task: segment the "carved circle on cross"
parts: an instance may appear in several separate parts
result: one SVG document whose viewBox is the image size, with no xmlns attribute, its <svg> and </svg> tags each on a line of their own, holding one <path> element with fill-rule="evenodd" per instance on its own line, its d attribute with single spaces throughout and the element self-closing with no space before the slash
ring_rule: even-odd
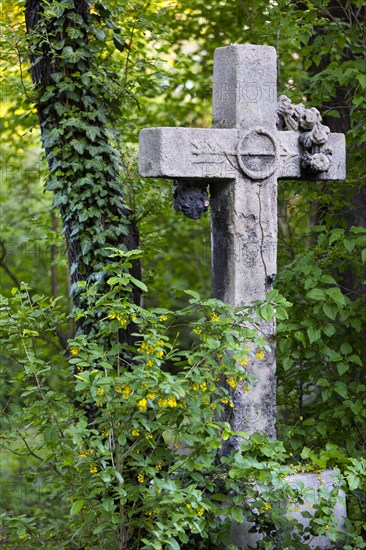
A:
<svg viewBox="0 0 366 550">
<path fill-rule="evenodd" d="M 257 128 L 249 131 L 239 140 L 237 148 L 237 156 L 239 165 L 243 173 L 251 179 L 256 181 L 266 179 L 274 173 L 278 156 L 278 149 L 276 141 L 272 134 L 261 128 Z"/>
</svg>

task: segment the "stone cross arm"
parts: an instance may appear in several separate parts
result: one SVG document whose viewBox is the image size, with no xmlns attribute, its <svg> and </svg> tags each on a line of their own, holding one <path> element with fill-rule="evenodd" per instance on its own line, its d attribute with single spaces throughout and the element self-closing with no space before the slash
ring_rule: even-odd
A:
<svg viewBox="0 0 366 550">
<path fill-rule="evenodd" d="M 261 180 L 273 175 L 278 179 L 291 178 L 326 180 L 337 180 L 345 178 L 345 135 L 333 133 L 329 135 L 327 144 L 332 151 L 330 169 L 314 176 L 302 168 L 301 163 L 305 149 L 299 141 L 300 131 L 269 131 L 259 128 L 245 133 L 239 129 L 159 127 L 143 129 L 140 134 L 139 173 L 144 177 L 179 179 L 233 180 L 242 175 L 251 177 L 256 170 L 255 179 Z M 261 163 L 260 174 L 252 163 Z"/>
</svg>

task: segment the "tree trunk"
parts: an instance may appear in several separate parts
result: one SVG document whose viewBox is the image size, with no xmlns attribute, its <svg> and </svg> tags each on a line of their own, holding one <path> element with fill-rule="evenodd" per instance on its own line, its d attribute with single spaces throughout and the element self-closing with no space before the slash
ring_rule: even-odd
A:
<svg viewBox="0 0 366 550">
<path fill-rule="evenodd" d="M 135 221 L 121 195 L 118 154 L 109 142 L 108 127 L 112 114 L 108 95 L 107 84 L 100 77 L 103 67 L 96 65 L 95 52 L 90 46 L 95 35 L 90 18 L 88 2 L 81 0 L 75 3 L 75 7 L 61 7 L 42 0 L 27 0 L 25 12 L 27 31 L 30 43 L 31 75 L 39 93 L 37 106 L 43 143 L 51 173 L 45 188 L 55 192 L 55 205 L 60 209 L 67 246 L 71 281 L 71 293 L 76 307 L 83 310 L 91 307 L 79 283 L 97 283 L 99 294 L 108 289 L 104 267 L 111 261 L 105 248 L 136 249 L 139 245 L 139 236 Z M 91 332 L 96 319 L 89 315 L 81 317 L 77 328 L 86 334 Z M 139 262 L 135 261 L 132 270 L 133 276 L 139 279 L 141 274 Z M 135 287 L 133 291 L 133 301 L 138 304 L 140 299 L 139 289 Z"/>
</svg>

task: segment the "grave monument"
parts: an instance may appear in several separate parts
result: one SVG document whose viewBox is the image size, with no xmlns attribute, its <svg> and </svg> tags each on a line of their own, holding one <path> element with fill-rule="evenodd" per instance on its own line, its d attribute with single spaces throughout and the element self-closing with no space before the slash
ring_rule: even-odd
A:
<svg viewBox="0 0 366 550">
<path fill-rule="evenodd" d="M 176 180 L 178 208 L 190 210 L 190 217 L 197 217 L 207 208 L 204 188 L 209 184 L 210 192 L 212 264 L 212 296 L 234 306 L 250 305 L 254 300 L 263 300 L 271 288 L 276 272 L 277 228 L 277 182 L 279 178 L 295 179 L 336 180 L 345 178 L 345 139 L 343 134 L 332 134 L 327 127 L 322 125 L 319 112 L 315 109 L 307 109 L 302 105 L 295 105 L 285 96 L 277 97 L 276 51 L 273 47 L 252 45 L 235 45 L 216 49 L 214 60 L 213 91 L 213 117 L 212 128 L 198 128 L 164 127 L 143 129 L 140 134 L 139 170 L 142 177 L 167 178 Z M 259 323 L 259 328 L 266 338 L 271 349 L 262 360 L 252 358 L 246 368 L 254 380 L 250 393 L 239 387 L 232 391 L 233 406 L 229 420 L 233 431 L 259 432 L 275 438 L 276 396 L 275 321 Z M 233 437 L 230 444 L 238 449 L 241 442 Z"/>
</svg>

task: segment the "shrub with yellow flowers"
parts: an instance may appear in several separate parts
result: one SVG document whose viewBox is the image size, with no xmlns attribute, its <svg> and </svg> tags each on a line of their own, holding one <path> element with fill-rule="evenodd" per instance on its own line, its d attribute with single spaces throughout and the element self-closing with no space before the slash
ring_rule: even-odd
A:
<svg viewBox="0 0 366 550">
<path fill-rule="evenodd" d="M 68 364 L 72 369 L 75 382 L 67 409 L 60 400 L 53 403 L 47 368 L 36 375 L 42 389 L 41 400 L 45 399 L 42 413 L 48 420 L 37 454 L 54 468 L 46 473 L 62 494 L 68 522 L 77 533 L 79 547 L 89 547 L 91 533 L 97 537 L 102 532 L 104 546 L 117 547 L 126 539 L 130 548 L 201 548 L 201 543 L 211 548 L 220 547 L 230 541 L 231 522 L 254 521 L 270 541 L 284 548 L 302 541 L 274 540 L 272 525 L 282 525 L 284 534 L 292 532 L 281 507 L 286 500 L 296 503 L 299 494 L 285 483 L 286 475 L 292 471 L 282 443 L 255 434 L 250 438 L 244 433 L 234 433 L 224 418 L 229 417 L 234 406 L 233 392 L 239 388 L 250 393 L 252 381 L 246 366 L 262 361 L 269 350 L 266 342 L 256 329 L 252 317 L 253 311 L 231 308 L 214 299 L 202 300 L 196 293 L 188 292 L 189 302 L 184 309 L 173 312 L 161 308 L 143 309 L 120 299 L 116 308 L 116 297 L 113 285 L 110 292 L 98 298 L 98 308 L 104 312 L 92 336 L 79 335 L 69 342 Z M 335 533 L 336 528 L 324 505 L 316 517 L 317 532 Z M 129 319 L 129 327 L 133 326 L 134 343 L 127 344 L 121 336 L 122 319 Z M 238 437 L 242 440 L 241 448 L 225 455 L 221 453 L 223 442 Z M 183 346 L 179 335 L 183 324 L 191 331 L 191 346 Z M 353 469 L 347 468 L 349 483 L 356 479 Z M 335 496 L 328 491 L 321 498 L 331 501 Z M 281 303 L 281 296 L 273 294 L 272 304 Z M 69 372 L 65 360 L 64 377 Z M 30 406 L 25 414 L 35 414 Z M 29 391 L 35 391 L 32 378 Z"/>
</svg>

